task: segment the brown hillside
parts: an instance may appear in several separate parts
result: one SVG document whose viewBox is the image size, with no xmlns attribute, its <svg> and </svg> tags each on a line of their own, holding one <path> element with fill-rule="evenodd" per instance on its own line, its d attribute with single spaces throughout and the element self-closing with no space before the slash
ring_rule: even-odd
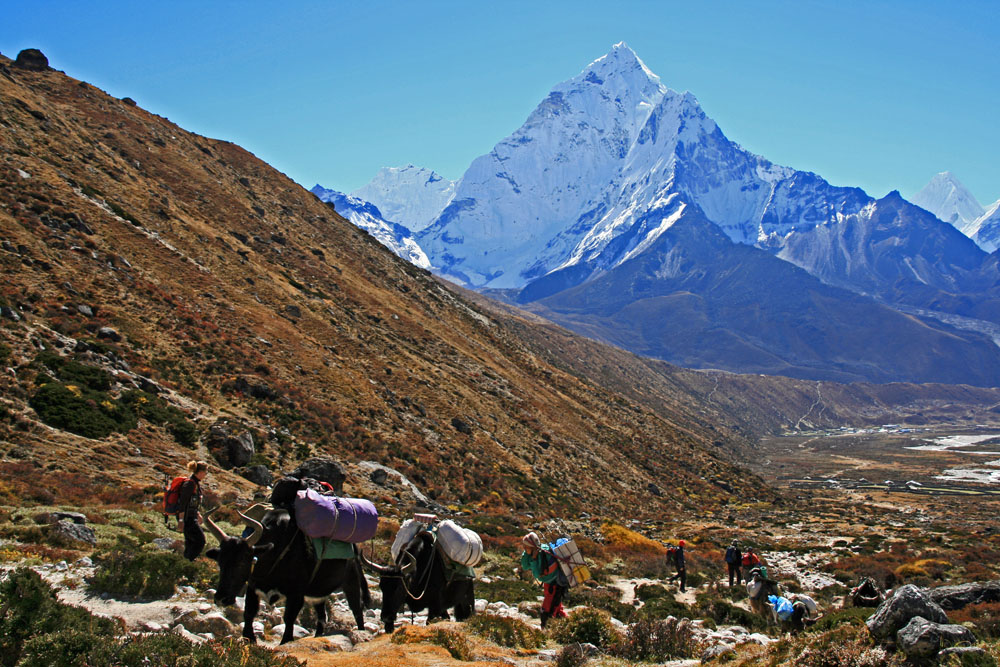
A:
<svg viewBox="0 0 1000 667">
<path fill-rule="evenodd" d="M 746 498 L 769 494 L 758 480 L 729 463 L 719 445 L 736 440 L 687 390 L 675 389 L 646 402 L 641 387 L 625 387 L 633 397 L 602 387 L 599 375 L 585 375 L 521 339 L 525 322 L 485 312 L 422 271 L 398 259 L 296 184 L 236 145 L 191 134 L 126 100 L 118 100 L 54 70 L 29 72 L 0 57 L 0 205 L 4 366 L 0 435 L 5 479 L 12 486 L 26 461 L 50 471 L 81 472 L 107 486 L 150 486 L 194 455 L 207 455 L 201 443 L 179 444 L 180 437 L 141 412 L 137 427 L 102 437 L 84 437 L 42 424 L 34 408 L 42 394 L 50 411 L 75 406 L 128 421 L 119 408 L 126 400 L 153 405 L 156 391 L 203 434 L 219 418 L 244 422 L 258 435 L 256 460 L 285 471 L 307 456 L 322 454 L 349 461 L 373 460 L 403 472 L 433 498 L 448 505 L 541 511 L 546 514 L 582 510 L 621 517 L 655 517 L 681 507 L 716 507 L 734 492 Z M 113 373 L 109 387 L 94 389 L 45 354 L 53 354 Z M 216 486 L 251 487 L 236 476 L 216 472 Z"/>
</svg>

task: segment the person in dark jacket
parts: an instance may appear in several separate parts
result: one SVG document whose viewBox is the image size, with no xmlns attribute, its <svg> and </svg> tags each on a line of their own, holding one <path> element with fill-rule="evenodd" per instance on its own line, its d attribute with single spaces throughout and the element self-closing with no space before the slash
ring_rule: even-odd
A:
<svg viewBox="0 0 1000 667">
<path fill-rule="evenodd" d="M 544 594 L 540 619 L 541 627 L 545 628 L 549 618 L 563 618 L 567 615 L 562 605 L 562 601 L 568 589 L 568 583 L 555 556 L 551 552 L 547 545 L 542 545 L 540 539 L 536 533 L 530 532 L 522 538 L 523 551 L 520 560 L 521 568 L 526 571 L 531 571 L 536 580 L 542 582 Z"/>
<path fill-rule="evenodd" d="M 741 583 L 741 572 L 740 568 L 743 555 L 739 547 L 738 540 L 734 539 L 730 547 L 726 548 L 725 559 L 727 565 L 730 589 L 734 584 L 734 576 L 736 584 Z"/>
<path fill-rule="evenodd" d="M 684 549 L 685 545 L 685 540 L 680 540 L 677 547 L 673 552 L 673 564 L 676 571 L 675 575 L 670 578 L 669 581 L 679 580 L 680 585 L 679 592 L 685 592 L 686 588 L 686 562 Z"/>
<path fill-rule="evenodd" d="M 199 512 L 202 496 L 201 482 L 207 474 L 207 463 L 203 461 L 190 461 L 187 466 L 191 476 L 181 484 L 179 499 L 179 526 L 182 530 L 184 535 L 184 558 L 193 561 L 200 554 L 206 543 L 206 538 L 201 526 L 201 516 Z"/>
</svg>

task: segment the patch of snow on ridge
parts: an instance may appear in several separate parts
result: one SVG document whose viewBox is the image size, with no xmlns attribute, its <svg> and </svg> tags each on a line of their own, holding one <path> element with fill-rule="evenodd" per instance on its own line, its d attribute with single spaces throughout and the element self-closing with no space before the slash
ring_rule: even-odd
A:
<svg viewBox="0 0 1000 667">
<path fill-rule="evenodd" d="M 924 451 L 945 451 L 972 446 L 976 444 L 998 438 L 1000 434 L 989 434 L 985 435 L 959 435 L 936 438 L 929 440 L 932 444 L 926 445 L 905 447 L 905 449 Z"/>
</svg>

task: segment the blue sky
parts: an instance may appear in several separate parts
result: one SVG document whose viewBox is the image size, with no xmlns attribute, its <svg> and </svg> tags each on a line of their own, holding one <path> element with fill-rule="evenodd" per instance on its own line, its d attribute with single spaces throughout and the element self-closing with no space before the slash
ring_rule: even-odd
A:
<svg viewBox="0 0 1000 667">
<path fill-rule="evenodd" d="M 837 185 L 858 185 L 877 197 L 895 188 L 910 197 L 938 171 L 952 170 L 985 206 L 1000 198 L 1000 59 L 996 51 L 1000 30 L 996 1 L 946 3 L 921 0 L 672 1 L 420 2 L 94 2 L 33 0 L 6 6 L 0 28 L 0 53 L 13 58 L 22 48 L 40 47 L 54 67 L 169 118 L 190 131 L 239 143 L 308 188 L 315 183 L 349 192 L 367 182 L 380 167 L 414 163 L 457 179 L 473 159 L 519 127 L 552 86 L 575 75 L 619 41 L 626 41 L 669 88 L 692 91 L 729 138 L 777 163 L 816 172 Z"/>
</svg>

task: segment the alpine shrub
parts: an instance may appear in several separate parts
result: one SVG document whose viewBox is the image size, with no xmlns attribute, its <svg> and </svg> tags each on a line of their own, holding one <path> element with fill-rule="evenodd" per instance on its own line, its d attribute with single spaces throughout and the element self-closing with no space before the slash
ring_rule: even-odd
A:
<svg viewBox="0 0 1000 667">
<path fill-rule="evenodd" d="M 0 609 L 5 610 L 0 616 L 0 666 L 11 667 L 18 664 L 26 644 L 35 637 L 44 636 L 59 632 L 65 632 L 96 636 L 111 636 L 118 626 L 110 619 L 95 617 L 84 609 L 65 605 L 59 602 L 53 589 L 38 574 L 26 567 L 20 567 L 6 575 L 0 582 Z M 81 646 L 82 640 L 67 641 L 65 649 L 72 645 Z"/>
<path fill-rule="evenodd" d="M 115 546 L 94 556 L 95 572 L 89 583 L 92 590 L 113 595 L 161 599 L 171 597 L 179 584 L 200 584 L 209 580 L 212 574 L 203 564 L 188 561 L 175 552 L 143 550 L 138 541 L 123 536 Z"/>
<path fill-rule="evenodd" d="M 612 654 L 630 661 L 662 662 L 674 658 L 691 658 L 697 655 L 699 647 L 695 637 L 689 620 L 672 618 L 664 620 L 641 620 L 629 626 L 624 638 L 610 649 Z"/>
<path fill-rule="evenodd" d="M 577 643 L 564 646 L 557 655 L 555 663 L 556 667 L 581 667 L 588 661 L 588 653 L 580 644 Z"/>
<path fill-rule="evenodd" d="M 460 632 L 450 628 L 443 628 L 439 627 L 431 628 L 411 626 L 404 626 L 392 634 L 391 642 L 395 644 L 407 644 L 421 642 L 428 642 L 445 648 L 455 660 L 468 661 L 473 660 L 473 651 L 466 637 Z"/>
<path fill-rule="evenodd" d="M 553 621 L 552 637 L 561 644 L 580 643 L 590 643 L 600 648 L 612 645 L 619 640 L 619 634 L 612 622 L 609 612 L 588 607 L 574 610 L 567 618 Z"/>
<path fill-rule="evenodd" d="M 52 381 L 42 385 L 30 399 L 29 404 L 47 425 L 90 438 L 102 438 L 114 432 L 126 432 L 136 426 L 137 422 L 134 414 L 109 397 L 106 393 L 86 390 L 73 386 L 76 390 L 58 382 Z"/>
<path fill-rule="evenodd" d="M 545 641 L 545 634 L 519 619 L 489 614 L 475 616 L 467 622 L 466 626 L 472 632 L 487 639 L 500 646 L 511 648 L 525 648 L 532 649 L 541 647 Z"/>
</svg>

